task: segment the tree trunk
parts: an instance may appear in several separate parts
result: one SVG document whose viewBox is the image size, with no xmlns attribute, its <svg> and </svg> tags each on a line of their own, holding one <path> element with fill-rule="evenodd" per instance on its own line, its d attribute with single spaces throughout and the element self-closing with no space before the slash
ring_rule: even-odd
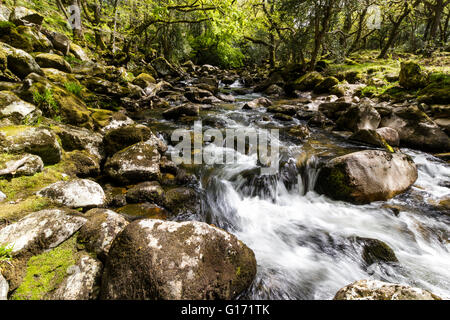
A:
<svg viewBox="0 0 450 320">
<path fill-rule="evenodd" d="M 315 31 L 314 48 L 312 53 L 309 67 L 309 71 L 313 71 L 315 68 L 317 60 L 322 44 L 324 36 L 328 29 L 329 22 L 331 17 L 332 9 L 335 0 L 328 0 L 322 9 L 316 6 L 316 13 L 314 19 Z M 323 8 L 323 16 L 322 16 L 321 12 Z M 322 19 L 322 23 L 320 23 L 320 19 Z"/>
<path fill-rule="evenodd" d="M 393 21 L 393 26 L 390 33 L 387 41 L 385 45 L 382 49 L 378 58 L 381 59 L 385 58 L 388 51 L 395 41 L 397 34 L 399 28 L 404 19 L 410 14 L 411 10 L 411 8 L 409 7 L 407 2 L 405 1 L 403 12 L 401 16 L 399 17 L 397 21 Z M 416 1 L 413 5 L 414 7 L 418 5 L 419 2 L 420 4 L 420 0 L 416 0 Z"/>
</svg>

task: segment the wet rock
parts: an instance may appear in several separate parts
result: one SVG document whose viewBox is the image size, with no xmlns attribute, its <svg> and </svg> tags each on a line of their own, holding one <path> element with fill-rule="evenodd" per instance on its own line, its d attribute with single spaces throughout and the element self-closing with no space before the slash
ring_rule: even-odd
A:
<svg viewBox="0 0 450 320">
<path fill-rule="evenodd" d="M 0 301 L 7 300 L 7 298 L 9 290 L 9 285 L 7 281 L 2 275 L 0 272 Z"/>
<path fill-rule="evenodd" d="M 362 129 L 357 131 L 349 137 L 350 140 L 363 143 L 365 144 L 372 145 L 377 147 L 386 148 L 390 151 L 393 152 L 393 150 L 389 144 L 387 142 L 376 130 L 368 129 Z"/>
<path fill-rule="evenodd" d="M 275 113 L 273 117 L 274 119 L 282 121 L 292 121 L 293 119 L 293 117 L 289 115 L 281 113 Z"/>
<path fill-rule="evenodd" d="M 351 107 L 340 116 L 336 123 L 336 125 L 339 129 L 348 130 L 355 132 L 362 129 L 377 129 L 381 121 L 381 117 L 374 107 L 370 103 L 366 102 L 363 102 L 358 105 L 355 105 Z"/>
<path fill-rule="evenodd" d="M 315 86 L 313 92 L 319 94 L 326 93 L 330 92 L 331 89 L 337 85 L 338 85 L 339 81 L 334 77 L 327 77 L 321 81 Z"/>
<path fill-rule="evenodd" d="M 389 127 L 395 129 L 399 134 L 401 146 L 413 148 L 420 150 L 439 153 L 448 152 L 450 149 L 450 139 L 448 135 L 422 111 L 416 106 L 410 106 L 408 107 L 401 107 L 395 108 L 393 112 L 390 116 L 383 118 L 381 125 L 383 127 Z"/>
<path fill-rule="evenodd" d="M 215 96 L 219 99 L 225 102 L 230 103 L 234 103 L 236 100 L 234 96 L 230 94 L 231 95 L 227 95 L 222 93 L 219 93 Z"/>
<path fill-rule="evenodd" d="M 426 86 L 428 81 L 428 76 L 421 68 L 418 64 L 411 61 L 407 62 L 401 62 L 401 70 L 399 76 L 399 84 L 403 87 L 407 89 L 417 89 L 422 88 Z"/>
<path fill-rule="evenodd" d="M 100 257 L 104 261 L 107 256 L 113 241 L 115 238 L 128 224 L 125 218 L 119 214 L 113 211 L 105 209 L 92 209 L 83 216 L 88 219 L 87 223 L 83 225 L 79 231 L 77 239 L 78 243 L 84 245 L 87 251 L 94 253 Z"/>
<path fill-rule="evenodd" d="M 165 207 L 175 216 L 193 214 L 197 214 L 200 210 L 200 200 L 198 195 L 194 189 L 183 187 L 169 189 L 165 194 Z"/>
<path fill-rule="evenodd" d="M 51 296 L 52 300 L 93 300 L 97 298 L 99 290 L 99 284 L 102 272 L 102 264 L 103 263 L 86 254 L 78 258 L 78 261 L 67 269 L 67 275 L 62 282 Z"/>
<path fill-rule="evenodd" d="M 421 289 L 398 284 L 387 283 L 375 280 L 361 280 L 345 287 L 338 291 L 333 300 L 440 300 L 442 299 L 428 291 Z"/>
<path fill-rule="evenodd" d="M 41 53 L 43 54 L 40 54 L 35 57 L 35 61 L 38 63 L 41 68 L 52 68 L 68 73 L 72 73 L 72 69 L 70 65 L 67 61 L 65 61 L 63 57 L 55 54 L 45 53 Z"/>
<path fill-rule="evenodd" d="M 126 196 L 128 203 L 133 203 L 152 202 L 158 204 L 163 204 L 164 195 L 164 191 L 160 185 L 157 181 L 153 181 L 149 182 L 144 182 L 137 185 L 129 189 Z"/>
<path fill-rule="evenodd" d="M 307 125 L 298 125 L 289 129 L 289 132 L 288 130 L 289 135 L 293 136 L 301 140 L 303 140 L 309 137 L 311 133 Z"/>
<path fill-rule="evenodd" d="M 2 148 L 4 152 L 15 153 L 28 153 L 40 156 L 45 164 L 49 165 L 57 163 L 61 160 L 61 148 L 54 133 L 47 129 L 36 127 L 18 126 L 16 127 L 10 127 L 0 128 L 0 148 Z"/>
<path fill-rule="evenodd" d="M 104 191 L 100 185 L 90 180 L 82 179 L 77 179 L 69 181 L 63 181 L 57 182 L 45 188 L 38 192 L 39 196 L 47 197 L 56 203 L 72 208 L 86 208 L 100 206 L 100 207 L 104 205 L 106 199 Z"/>
<path fill-rule="evenodd" d="M 336 120 L 346 111 L 353 105 L 353 102 L 351 98 L 347 97 L 343 97 L 333 102 L 326 102 L 319 105 L 318 110 L 323 113 L 329 118 L 335 120 Z"/>
<path fill-rule="evenodd" d="M 42 74 L 40 67 L 36 62 L 33 57 L 26 52 L 22 50 L 14 48 L 4 43 L 0 43 L 0 50 L 4 51 L 7 57 L 8 69 L 12 71 L 15 75 L 23 79 L 29 74 L 32 73 Z"/>
<path fill-rule="evenodd" d="M 104 144 L 104 148 L 107 155 L 112 155 L 121 150 L 127 147 L 137 143 L 147 141 L 152 136 L 152 132 L 147 126 L 135 124 L 124 126 L 111 130 L 104 136 L 103 140 Z"/>
<path fill-rule="evenodd" d="M 117 210 L 117 212 L 124 216 L 131 221 L 142 219 L 155 219 L 166 220 L 169 214 L 165 209 L 158 205 L 152 203 L 144 202 L 145 203 L 133 204 L 129 204 L 122 207 Z"/>
<path fill-rule="evenodd" d="M 167 119 L 171 119 L 176 120 L 186 116 L 191 117 L 196 117 L 199 115 L 199 111 L 200 109 L 198 105 L 189 103 L 187 103 L 182 105 L 171 108 L 163 112 L 163 117 Z"/>
<path fill-rule="evenodd" d="M 288 105 L 281 105 L 279 106 L 269 106 L 267 109 L 267 111 L 271 113 L 275 113 L 287 115 L 291 116 L 296 115 L 296 114 L 298 110 L 298 106 Z"/>
<path fill-rule="evenodd" d="M 244 104 L 243 109 L 246 110 L 251 110 L 263 107 L 269 107 L 272 105 L 272 101 L 269 100 L 269 99 L 262 97 L 263 98 L 258 98 Z"/>
<path fill-rule="evenodd" d="M 212 92 L 208 91 L 209 90 L 200 89 L 196 87 L 187 87 L 186 90 L 184 94 L 186 98 L 195 103 L 203 103 L 203 99 L 209 97 L 213 96 Z"/>
<path fill-rule="evenodd" d="M 12 245 L 12 253 L 15 255 L 29 252 L 36 254 L 48 249 L 56 247 L 70 237 L 76 232 L 85 224 L 87 220 L 79 215 L 76 211 L 65 209 L 53 209 L 35 212 L 27 216 L 16 223 L 7 226 L 0 230 L 0 245 Z"/>
<path fill-rule="evenodd" d="M 133 80 L 133 84 L 134 84 L 144 89 L 152 85 L 152 84 L 156 84 L 156 80 L 150 75 L 145 73 L 141 73 Z"/>
<path fill-rule="evenodd" d="M 160 165 L 159 167 L 160 155 L 156 147 L 146 142 L 141 142 L 118 152 L 105 163 L 105 171 L 112 179 L 125 184 L 146 181 L 158 180 L 160 176 Z"/>
<path fill-rule="evenodd" d="M 34 105 L 29 103 L 22 100 L 17 96 L 13 93 L 9 91 L 0 91 L 0 118 L 5 117 L 12 118 L 16 120 L 17 124 L 22 123 L 26 119 L 31 120 L 37 117 L 40 113 Z"/>
<path fill-rule="evenodd" d="M 357 237 L 356 240 L 362 247 L 362 256 L 363 260 L 368 264 L 366 265 L 371 265 L 378 262 L 399 262 L 394 252 L 387 244 L 382 241 L 375 239 L 365 238 L 361 238 Z"/>
<path fill-rule="evenodd" d="M 16 158 L 11 160 L 4 163 L 0 163 L 0 177 L 11 176 L 15 177 L 26 176 L 32 176 L 37 173 L 42 171 L 44 167 L 44 164 L 42 160 L 39 156 L 28 154 L 18 156 L 13 158 Z"/>
<path fill-rule="evenodd" d="M 370 150 L 366 150 L 345 155 L 331 160 L 320 170 L 315 188 L 317 192 L 324 194 L 334 199 L 347 201 L 359 204 L 369 203 L 375 201 L 384 201 L 404 192 L 414 184 L 418 177 L 418 173 L 416 165 L 410 157 L 401 153 L 392 154 L 384 151 Z"/>
<path fill-rule="evenodd" d="M 196 222 L 186 222 L 180 223 L 157 220 L 143 220 L 130 223 L 113 243 L 106 265 L 102 283 L 101 299 L 146 299 L 150 300 L 221 299 L 227 300 L 235 298 L 251 284 L 256 273 L 256 262 L 253 252 L 234 236 L 204 223 Z"/>
<path fill-rule="evenodd" d="M 326 117 L 323 113 L 319 112 L 317 112 L 307 121 L 308 126 L 312 127 L 316 127 L 325 128 L 325 127 L 334 125 L 334 122 Z"/>
<path fill-rule="evenodd" d="M 284 89 L 279 86 L 275 84 L 274 84 L 270 86 L 265 90 L 265 94 L 270 95 L 268 96 L 273 96 L 277 97 L 285 95 Z"/>
<path fill-rule="evenodd" d="M 16 25 L 20 25 L 32 23 L 37 25 L 41 25 L 44 19 L 44 17 L 38 13 L 24 7 L 14 7 L 10 16 L 9 19 L 12 22 Z"/>
<path fill-rule="evenodd" d="M 400 138 L 398 133 L 395 129 L 387 127 L 382 127 L 384 128 L 378 128 L 376 131 L 390 146 L 395 147 L 399 147 L 400 145 Z"/>
</svg>

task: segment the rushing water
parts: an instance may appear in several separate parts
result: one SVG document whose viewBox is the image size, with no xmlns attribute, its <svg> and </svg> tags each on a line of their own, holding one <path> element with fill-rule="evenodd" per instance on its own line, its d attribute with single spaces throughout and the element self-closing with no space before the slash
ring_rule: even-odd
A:
<svg viewBox="0 0 450 320">
<path fill-rule="evenodd" d="M 233 233 L 255 252 L 258 268 L 257 276 L 251 288 L 243 297 L 253 299 L 332 299 L 335 293 L 344 286 L 361 279 L 375 279 L 421 287 L 445 298 L 450 298 L 450 214 L 437 210 L 435 204 L 441 199 L 449 195 L 450 173 L 449 165 L 428 154 L 407 149 L 401 150 L 413 157 L 419 168 L 419 178 L 411 190 L 387 202 L 379 202 L 362 206 L 332 200 L 313 191 L 317 170 L 318 157 L 336 155 L 364 148 L 360 146 L 350 144 L 338 136 L 315 130 L 307 145 L 317 145 L 308 154 L 304 170 L 298 170 L 295 164 L 297 158 L 306 152 L 306 144 L 292 141 L 282 134 L 278 142 L 282 151 L 281 172 L 275 176 L 258 176 L 258 159 L 223 147 L 223 151 L 236 153 L 238 161 L 232 164 L 211 166 L 203 165 L 199 174 L 204 197 L 205 220 Z M 242 111 L 239 106 L 216 112 L 215 117 L 230 128 L 247 128 L 284 127 L 273 119 L 262 121 L 260 117 L 269 115 L 264 110 Z M 383 241 L 393 249 L 398 259 L 398 263 L 377 263 L 367 266 L 362 259 L 362 246 L 355 241 L 356 237 L 372 238 Z M 385 205 L 394 206 L 400 210 L 398 216 Z M 237 97 L 243 99 L 253 99 L 255 95 Z M 209 151 L 222 148 L 211 144 Z M 313 103 L 310 108 L 314 108 L 318 103 Z"/>
</svg>

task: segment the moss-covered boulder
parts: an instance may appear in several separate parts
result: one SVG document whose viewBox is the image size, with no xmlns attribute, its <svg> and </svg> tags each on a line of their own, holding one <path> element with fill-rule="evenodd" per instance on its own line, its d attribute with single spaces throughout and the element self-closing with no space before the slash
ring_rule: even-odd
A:
<svg viewBox="0 0 450 320">
<path fill-rule="evenodd" d="M 293 90 L 306 91 L 313 90 L 318 84 L 324 80 L 324 77 L 319 73 L 315 71 L 306 74 L 296 80 L 291 86 Z"/>
<path fill-rule="evenodd" d="M 7 58 L 8 69 L 13 73 L 20 78 L 25 78 L 28 74 L 32 73 L 43 74 L 39 66 L 31 55 L 21 49 L 17 49 L 2 42 L 0 42 L 0 51 L 4 52 Z"/>
<path fill-rule="evenodd" d="M 84 62 L 86 61 L 90 61 L 89 57 L 85 50 L 83 48 L 76 44 L 72 42 L 70 44 L 70 52 L 78 59 Z"/>
<path fill-rule="evenodd" d="M 31 254 L 38 254 L 48 249 L 54 248 L 69 238 L 83 226 L 88 221 L 76 212 L 68 209 L 50 209 L 33 213 L 25 217 L 17 222 L 6 227 L 0 230 L 0 245 L 4 246 L 8 245 L 12 245 L 12 253 L 14 256 Z"/>
<path fill-rule="evenodd" d="M 160 155 L 156 146 L 146 142 L 141 142 L 124 149 L 118 152 L 107 161 L 105 165 L 105 171 L 109 177 L 117 181 L 125 184 L 146 181 L 158 180 L 160 177 Z"/>
<path fill-rule="evenodd" d="M 438 153 L 442 153 L 450 151 L 450 139 L 448 135 L 421 110 L 416 106 L 410 106 L 408 107 L 401 107 L 395 108 L 392 114 L 383 118 L 381 124 L 382 127 L 389 127 L 395 129 L 398 133 L 400 137 L 400 144 L 403 146 L 425 151 Z"/>
<path fill-rule="evenodd" d="M 418 98 L 419 102 L 422 102 L 430 104 L 450 104 L 450 75 L 446 74 L 440 74 L 431 77 L 431 81 L 429 85 L 422 89 L 418 93 Z"/>
<path fill-rule="evenodd" d="M 426 86 L 428 81 L 428 74 L 422 70 L 419 64 L 414 62 L 410 61 L 401 63 L 401 68 L 399 76 L 399 84 L 406 89 L 412 90 L 422 88 Z"/>
<path fill-rule="evenodd" d="M 335 158 L 326 163 L 320 170 L 315 188 L 320 194 L 324 194 L 336 200 L 342 200 L 360 204 L 364 204 L 376 201 L 384 201 L 404 192 L 414 184 L 418 177 L 418 173 L 417 168 L 413 160 L 407 155 L 400 153 L 391 153 L 383 151 L 371 150 L 367 150 L 349 154 Z"/>
<path fill-rule="evenodd" d="M 90 156 L 97 158 L 97 162 L 104 158 L 103 145 L 103 138 L 101 134 L 97 133 L 85 128 L 82 128 L 70 125 L 66 125 L 58 123 L 51 123 L 52 131 L 56 133 L 60 140 L 62 146 L 65 151 L 72 151 L 77 150 L 84 151 L 90 154 Z"/>
<path fill-rule="evenodd" d="M 43 77 L 33 73 L 26 78 L 31 85 L 25 86 L 23 91 L 20 92 L 20 96 L 27 101 L 36 104 L 46 117 L 52 118 L 65 123 L 87 128 L 92 129 L 94 126 L 90 113 L 91 114 L 83 100 L 74 94 L 52 83 Z"/>
<path fill-rule="evenodd" d="M 48 52 L 53 48 L 51 42 L 38 30 L 32 27 L 28 26 L 20 26 L 16 27 L 13 23 L 0 23 L 0 41 L 4 42 L 10 45 L 15 48 L 23 50 L 27 52 Z"/>
<path fill-rule="evenodd" d="M 88 252 L 94 253 L 103 261 L 106 259 L 112 244 L 115 238 L 128 224 L 125 218 L 119 214 L 113 211 L 105 209 L 96 209 L 89 210 L 84 216 L 89 220 L 80 228 L 77 238 L 77 242 L 84 246 Z"/>
<path fill-rule="evenodd" d="M 15 290 L 11 297 L 12 300 L 89 300 L 97 298 L 99 290 L 99 281 L 101 276 L 102 266 L 100 262 L 83 251 L 79 251 L 76 245 L 75 236 L 53 249 L 30 258 L 26 264 L 25 274 L 22 282 L 19 287 Z"/>
<path fill-rule="evenodd" d="M 103 141 L 105 151 L 107 155 L 113 155 L 117 152 L 127 147 L 137 143 L 147 141 L 152 135 L 151 131 L 148 127 L 143 125 L 133 124 L 134 125 L 123 126 L 116 129 L 112 129 L 104 136 Z"/>
<path fill-rule="evenodd" d="M 384 242 L 377 239 L 366 238 L 356 237 L 355 239 L 357 243 L 361 246 L 362 252 L 362 257 L 365 263 L 369 266 L 375 263 L 394 263 L 398 262 L 398 258 L 396 256 L 394 251 Z"/>
<path fill-rule="evenodd" d="M 0 91 L 0 118 L 9 118 L 13 123 L 20 124 L 24 122 L 33 122 L 41 113 L 36 107 L 36 106 L 20 99 L 17 95 L 12 92 L 8 91 Z"/>
<path fill-rule="evenodd" d="M 17 25 L 26 24 L 33 23 L 31 24 L 41 25 L 44 19 L 44 16 L 43 16 L 37 12 L 22 6 L 18 6 L 14 7 L 10 16 L 10 21 Z"/>
<path fill-rule="evenodd" d="M 41 68 L 53 68 L 67 73 L 71 73 L 72 69 L 69 63 L 61 56 L 55 54 L 47 53 L 44 53 L 40 54 L 35 57 L 35 61 L 38 63 Z"/>
<path fill-rule="evenodd" d="M 39 191 L 38 196 L 45 197 L 62 206 L 73 208 L 84 208 L 101 207 L 105 204 L 106 198 L 105 194 L 101 186 L 97 183 L 93 181 L 85 179 L 73 179 L 75 180 L 57 182 Z"/>
<path fill-rule="evenodd" d="M 185 187 L 178 187 L 166 191 L 165 196 L 165 200 L 164 202 L 165 206 L 170 212 L 174 216 L 187 216 L 198 213 L 201 209 L 201 204 L 200 197 L 194 189 Z"/>
<path fill-rule="evenodd" d="M 92 177 L 94 178 L 99 176 L 101 172 L 100 167 L 100 162 L 98 157 L 84 150 L 75 150 L 73 151 L 64 153 L 63 159 L 65 166 L 65 171 L 71 175 L 76 176 L 80 178 L 87 178 Z"/>
<path fill-rule="evenodd" d="M 441 300 L 441 298 L 428 291 L 421 289 L 398 284 L 389 283 L 373 280 L 360 280 L 341 289 L 335 294 L 334 300 Z"/>
<path fill-rule="evenodd" d="M 326 77 L 326 78 L 319 82 L 314 88 L 314 93 L 320 94 L 325 93 L 329 93 L 331 89 L 339 84 L 339 80 L 334 77 Z"/>
<path fill-rule="evenodd" d="M 128 225 L 113 243 L 106 264 L 102 284 L 101 299 L 147 299 L 151 300 L 216 299 L 229 300 L 235 298 L 242 292 L 250 286 L 256 274 L 256 262 L 254 254 L 249 248 L 234 236 L 208 224 L 197 222 L 186 222 L 180 223 L 146 219 L 134 222 Z"/>
<path fill-rule="evenodd" d="M 4 152 L 17 153 L 31 153 L 40 156 L 46 165 L 58 163 L 61 159 L 62 151 L 56 136 L 53 132 L 45 128 L 24 126 L 15 126 L 11 127 L 6 127 L 0 128 L 0 147 Z"/>
<path fill-rule="evenodd" d="M 16 155 L 0 156 L 0 177 L 11 177 L 32 176 L 39 172 L 42 172 L 44 165 L 43 161 L 39 156 L 28 154 L 24 154 L 20 155 Z"/>
<path fill-rule="evenodd" d="M 76 78 L 74 74 L 67 73 L 53 68 L 44 68 L 40 69 L 42 70 L 46 78 L 52 82 L 57 84 L 63 87 L 70 85 L 70 84 L 78 86 L 81 88 L 81 84 L 79 82 Z"/>
<path fill-rule="evenodd" d="M 150 85 L 152 84 L 156 84 L 156 81 L 153 76 L 150 75 L 145 73 L 141 73 L 133 80 L 133 84 L 137 85 L 142 88 L 144 89 Z"/>
</svg>

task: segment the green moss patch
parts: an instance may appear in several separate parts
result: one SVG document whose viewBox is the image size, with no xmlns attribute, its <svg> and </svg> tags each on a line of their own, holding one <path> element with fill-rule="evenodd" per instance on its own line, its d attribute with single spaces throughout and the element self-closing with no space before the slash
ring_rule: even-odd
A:
<svg viewBox="0 0 450 320">
<path fill-rule="evenodd" d="M 76 253 L 76 237 L 72 237 L 57 248 L 33 257 L 28 260 L 26 273 L 22 283 L 13 294 L 11 298 L 14 300 L 42 300 L 50 297 L 49 296 L 58 286 L 63 280 L 67 273 L 67 269 L 76 263 L 75 255 Z"/>
</svg>

